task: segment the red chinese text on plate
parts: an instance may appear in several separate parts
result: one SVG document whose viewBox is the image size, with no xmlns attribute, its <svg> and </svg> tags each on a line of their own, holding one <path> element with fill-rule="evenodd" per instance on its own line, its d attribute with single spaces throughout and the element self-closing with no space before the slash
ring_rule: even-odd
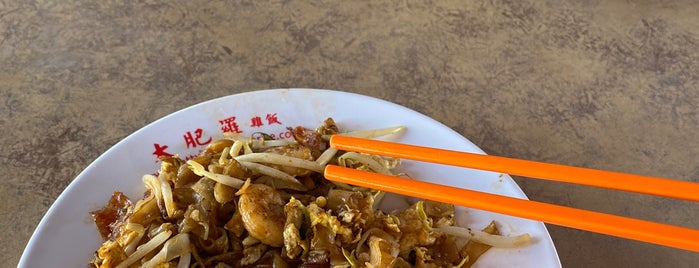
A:
<svg viewBox="0 0 699 268">
<path fill-rule="evenodd" d="M 183 139 L 186 149 L 192 149 L 207 145 L 213 141 L 213 136 L 206 133 L 203 128 L 198 127 L 193 130 L 187 131 L 182 134 Z M 252 116 L 249 120 L 250 123 L 249 128 L 259 128 L 266 125 L 269 126 L 284 125 L 276 113 L 263 113 L 264 117 L 257 115 Z M 230 116 L 216 121 L 220 124 L 221 133 L 232 133 L 241 134 L 246 132 L 236 121 L 240 118 L 236 116 Z M 171 157 L 176 154 L 168 151 L 169 145 L 159 142 L 153 143 L 154 149 L 153 154 L 157 162 L 160 157 Z M 293 138 L 291 131 L 286 130 L 276 133 L 265 134 L 274 139 L 288 139 Z M 184 155 L 184 160 L 189 160 L 195 157 L 201 150 L 200 148 L 196 154 L 191 153 Z M 262 136 L 256 136 L 254 132 L 252 138 L 262 138 Z"/>
</svg>

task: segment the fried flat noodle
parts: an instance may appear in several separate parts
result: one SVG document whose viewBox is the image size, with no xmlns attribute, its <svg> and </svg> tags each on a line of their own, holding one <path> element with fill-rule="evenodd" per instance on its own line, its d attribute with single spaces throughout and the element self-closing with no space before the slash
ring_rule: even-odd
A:
<svg viewBox="0 0 699 268">
<path fill-rule="evenodd" d="M 331 182 L 324 179 L 322 172 L 326 163 L 339 163 L 352 168 L 390 174 L 399 162 L 395 159 L 366 155 L 351 155 L 328 148 L 327 136 L 341 133 L 331 118 L 315 130 L 302 127 L 289 128 L 296 141 L 286 143 L 276 140 L 265 140 L 265 146 L 253 146 L 258 140 L 239 138 L 232 140 L 214 140 L 197 156 L 186 162 L 177 156 L 161 158 L 161 167 L 157 175 L 144 175 L 142 179 L 146 188 L 144 196 L 133 205 L 121 192 L 116 191 L 101 210 L 91 212 L 102 237 L 106 240 L 96 252 L 91 263 L 92 267 L 176 267 L 180 268 L 211 267 L 470 267 L 490 246 L 471 240 L 464 245 L 464 239 L 475 237 L 470 229 L 454 226 L 454 205 L 428 201 L 419 201 L 404 209 L 389 212 L 378 210 L 376 204 L 382 194 L 374 190 Z M 367 130 L 367 133 L 394 133 L 401 127 L 377 131 Z M 497 229 L 493 223 L 483 230 L 491 234 L 498 234 Z M 506 243 L 491 243 L 497 247 Z"/>
<path fill-rule="evenodd" d="M 103 239 L 109 239 L 115 227 L 116 228 L 118 224 L 116 224 L 118 220 L 123 218 L 132 205 L 131 201 L 120 191 L 114 191 L 113 195 L 102 209 L 90 212 L 94 220 L 99 232 Z"/>
<path fill-rule="evenodd" d="M 467 268 L 472 266 L 481 255 L 491 248 L 491 246 L 477 242 L 473 240 L 469 240 L 466 245 L 462 248 L 461 252 L 462 256 L 469 256 L 468 260 L 460 267 Z M 498 235 L 500 234 L 494 221 L 492 221 L 489 225 L 481 230 L 487 233 Z"/>
</svg>

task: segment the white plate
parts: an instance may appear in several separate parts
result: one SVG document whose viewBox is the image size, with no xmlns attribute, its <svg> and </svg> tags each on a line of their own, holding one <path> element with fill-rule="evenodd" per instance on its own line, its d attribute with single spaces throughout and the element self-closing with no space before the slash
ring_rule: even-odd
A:
<svg viewBox="0 0 699 268">
<path fill-rule="evenodd" d="M 280 89 L 258 91 L 228 96 L 198 104 L 169 115 L 137 131 L 114 146 L 93 162 L 69 185 L 47 212 L 31 238 L 19 263 L 19 267 L 85 267 L 101 243 L 101 239 L 88 213 L 101 207 L 117 188 L 133 199 L 140 197 L 145 189 L 141 179 L 142 175 L 157 172 L 156 151 L 177 154 L 184 158 L 198 153 L 208 141 L 222 137 L 223 127 L 228 131 L 237 130 L 248 136 L 257 131 L 287 137 L 286 127 L 301 125 L 312 129 L 320 125 L 326 117 L 333 117 L 342 130 L 356 130 L 401 125 L 407 126 L 407 131 L 394 139 L 400 142 L 456 150 L 483 153 L 479 148 L 462 136 L 440 123 L 417 112 L 389 102 L 365 96 L 335 91 L 307 89 Z M 470 209 L 458 208 L 457 219 L 459 225 L 480 228 L 497 219 L 504 233 L 529 233 L 533 238 L 533 243 L 525 247 L 513 249 L 493 249 L 484 254 L 475 267 L 561 267 L 554 245 L 543 223 Z M 527 197 L 509 176 L 496 173 L 414 162 L 405 161 L 400 169 L 412 177 L 439 183 L 521 198 Z"/>
</svg>

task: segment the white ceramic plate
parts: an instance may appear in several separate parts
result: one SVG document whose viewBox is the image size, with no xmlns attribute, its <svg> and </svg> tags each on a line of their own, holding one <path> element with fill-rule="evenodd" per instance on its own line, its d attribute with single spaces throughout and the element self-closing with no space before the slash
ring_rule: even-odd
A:
<svg viewBox="0 0 699 268">
<path fill-rule="evenodd" d="M 93 162 L 69 185 L 47 212 L 31 238 L 19 263 L 19 267 L 85 267 L 101 243 L 101 239 L 88 213 L 101 207 L 117 188 L 132 199 L 140 197 L 145 189 L 141 179 L 142 175 L 157 172 L 156 155 L 162 153 L 179 154 L 182 158 L 197 154 L 212 139 L 222 138 L 222 131 L 241 131 L 245 136 L 257 132 L 266 132 L 282 138 L 289 137 L 285 127 L 301 125 L 311 129 L 321 125 L 325 118 L 333 117 L 342 130 L 357 130 L 402 125 L 408 130 L 393 139 L 400 142 L 456 150 L 483 153 L 477 146 L 444 125 L 417 112 L 389 102 L 365 96 L 335 91 L 307 89 L 280 89 L 257 91 L 228 96 L 195 105 L 167 116 L 137 131 L 114 146 Z M 512 249 L 492 249 L 482 256 L 475 267 L 561 267 L 554 245 L 543 223 L 470 209 L 458 208 L 457 213 L 457 224 L 480 229 L 496 219 L 505 234 L 529 233 L 533 238 L 533 243 L 525 247 Z M 400 169 L 412 177 L 443 184 L 522 198 L 527 197 L 509 176 L 496 173 L 414 162 L 405 161 Z"/>
</svg>

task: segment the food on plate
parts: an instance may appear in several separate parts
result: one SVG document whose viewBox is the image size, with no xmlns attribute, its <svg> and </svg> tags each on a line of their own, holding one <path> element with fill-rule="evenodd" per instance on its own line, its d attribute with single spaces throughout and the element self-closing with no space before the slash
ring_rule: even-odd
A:
<svg viewBox="0 0 699 268">
<path fill-rule="evenodd" d="M 290 128 L 294 140 L 276 140 L 258 132 L 253 139 L 227 133 L 224 138 L 211 143 L 195 158 L 185 161 L 176 156 L 160 158 L 161 166 L 157 174 L 142 176 L 147 190 L 140 200 L 133 202 L 117 190 L 102 210 L 91 212 L 99 231 L 105 240 L 90 263 L 92 267 L 362 267 L 468 267 L 491 247 L 517 247 L 528 243 L 530 235 L 501 236 L 494 222 L 481 231 L 455 226 L 454 205 L 428 201 L 417 201 L 397 211 L 383 211 L 379 209 L 384 192 L 324 180 L 322 173 L 325 165 L 331 164 L 393 175 L 400 161 L 396 159 L 336 150 L 328 147 L 328 136 L 342 134 L 369 138 L 401 132 L 401 127 L 342 133 L 332 119 L 328 118 L 323 125 L 314 130 L 301 127 Z"/>
</svg>

